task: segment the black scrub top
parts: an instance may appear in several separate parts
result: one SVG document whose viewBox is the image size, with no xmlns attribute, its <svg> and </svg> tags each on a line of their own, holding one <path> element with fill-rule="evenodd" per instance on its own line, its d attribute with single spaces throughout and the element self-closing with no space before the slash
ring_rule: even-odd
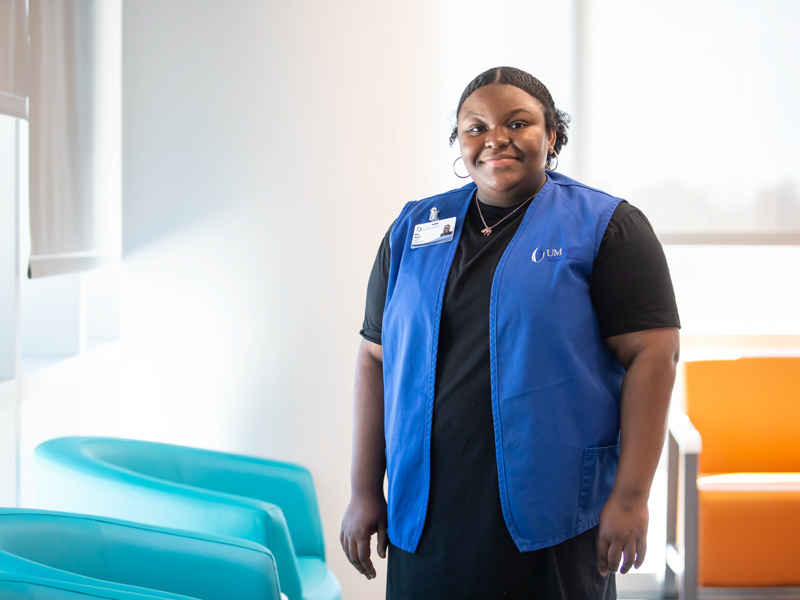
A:
<svg viewBox="0 0 800 600">
<path fill-rule="evenodd" d="M 479 233 L 484 228 L 473 197 L 447 281 L 441 315 L 432 425 L 430 495 L 424 529 L 416 553 L 409 553 L 390 544 L 388 561 L 387 600 L 507 598 L 581 599 L 616 598 L 614 575 L 600 577 L 596 565 L 597 527 L 553 547 L 522 553 L 517 549 L 503 519 L 499 492 L 491 400 L 489 336 L 490 291 L 496 266 L 527 210 L 519 210 L 492 230 L 490 237 Z M 625 201 L 613 213 L 593 265 L 590 292 L 603 338 L 653 328 L 681 326 L 665 255 L 645 215 Z M 379 345 L 390 263 L 390 229 L 382 240 L 369 281 L 362 337 Z M 516 207 L 497 207 L 481 203 L 482 214 L 490 226 L 511 213 Z"/>
</svg>

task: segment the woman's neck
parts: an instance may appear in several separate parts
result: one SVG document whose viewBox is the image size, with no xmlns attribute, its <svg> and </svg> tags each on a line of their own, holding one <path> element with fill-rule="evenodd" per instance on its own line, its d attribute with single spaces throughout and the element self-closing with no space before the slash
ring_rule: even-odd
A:
<svg viewBox="0 0 800 600">
<path fill-rule="evenodd" d="M 483 190 L 479 187 L 477 192 L 478 200 L 485 204 L 501 207 L 510 207 L 525 201 L 534 196 L 538 193 L 547 181 L 547 176 L 544 172 L 542 179 L 535 185 L 519 189 L 512 189 L 499 192 L 495 190 Z"/>
</svg>

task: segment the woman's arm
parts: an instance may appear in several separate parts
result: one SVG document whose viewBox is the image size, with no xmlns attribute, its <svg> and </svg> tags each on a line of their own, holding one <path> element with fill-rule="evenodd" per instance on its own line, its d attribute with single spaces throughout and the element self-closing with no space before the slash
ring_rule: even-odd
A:
<svg viewBox="0 0 800 600">
<path fill-rule="evenodd" d="M 620 413 L 620 458 L 615 483 L 610 496 L 600 515 L 598 546 L 598 568 L 602 576 L 617 571 L 623 552 L 625 560 L 620 570 L 624 575 L 634 565 L 639 569 L 645 558 L 648 521 L 647 501 L 666 435 L 669 404 L 674 383 L 679 353 L 679 334 L 677 328 L 658 328 L 609 337 L 606 341 L 626 370 L 622 385 Z"/>
<path fill-rule="evenodd" d="M 342 547 L 349 560 L 360 573 L 371 579 L 376 575 L 370 556 L 370 541 L 373 534 L 377 533 L 377 551 L 380 558 L 385 558 L 388 543 L 386 502 L 383 491 L 385 467 L 384 408 L 382 346 L 363 339 L 357 355 L 354 396 L 354 423 L 351 471 L 351 498 L 343 519 L 340 537 Z"/>
</svg>

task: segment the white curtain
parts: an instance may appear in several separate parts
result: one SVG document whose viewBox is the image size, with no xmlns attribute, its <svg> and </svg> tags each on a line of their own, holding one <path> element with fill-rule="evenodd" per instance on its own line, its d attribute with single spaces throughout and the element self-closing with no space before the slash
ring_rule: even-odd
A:
<svg viewBox="0 0 800 600">
<path fill-rule="evenodd" d="M 27 108 L 28 86 L 28 37 L 26 0 L 0 0 L 0 113 L 24 119 L 28 118 Z"/>
<path fill-rule="evenodd" d="M 119 263 L 121 250 L 121 0 L 30 0 L 26 10 L 26 0 L 0 0 L 0 112 L 29 120 L 30 222 L 31 252 L 28 274 L 31 278 L 85 270 Z"/>
<path fill-rule="evenodd" d="M 31 252 L 29 277 L 39 277 L 89 269 L 119 262 L 121 248 L 121 0 L 30 0 L 30 190 Z"/>
</svg>

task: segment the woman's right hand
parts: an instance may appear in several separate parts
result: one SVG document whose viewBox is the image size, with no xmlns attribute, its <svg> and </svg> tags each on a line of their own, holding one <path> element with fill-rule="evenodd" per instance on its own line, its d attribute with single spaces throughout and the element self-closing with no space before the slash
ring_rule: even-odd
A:
<svg viewBox="0 0 800 600">
<path fill-rule="evenodd" d="M 351 499 L 344 516 L 340 536 L 340 541 L 345 554 L 356 569 L 368 579 L 373 579 L 376 575 L 370 556 L 370 537 L 377 532 L 377 550 L 380 557 L 385 558 L 388 544 L 387 527 L 387 506 L 383 491 L 383 486 L 386 469 L 386 458 L 384 432 L 382 349 L 380 345 L 364 339 L 361 343 L 356 362 L 356 374 L 354 392 L 353 458 L 351 472 Z"/>
<path fill-rule="evenodd" d="M 383 493 L 376 494 L 352 495 L 343 519 L 340 535 L 340 541 L 343 549 L 348 559 L 358 571 L 369 579 L 375 578 L 376 572 L 370 557 L 371 553 L 370 544 L 372 535 L 377 533 L 377 553 L 381 558 L 385 558 L 388 544 L 387 525 L 387 506 Z"/>
</svg>

